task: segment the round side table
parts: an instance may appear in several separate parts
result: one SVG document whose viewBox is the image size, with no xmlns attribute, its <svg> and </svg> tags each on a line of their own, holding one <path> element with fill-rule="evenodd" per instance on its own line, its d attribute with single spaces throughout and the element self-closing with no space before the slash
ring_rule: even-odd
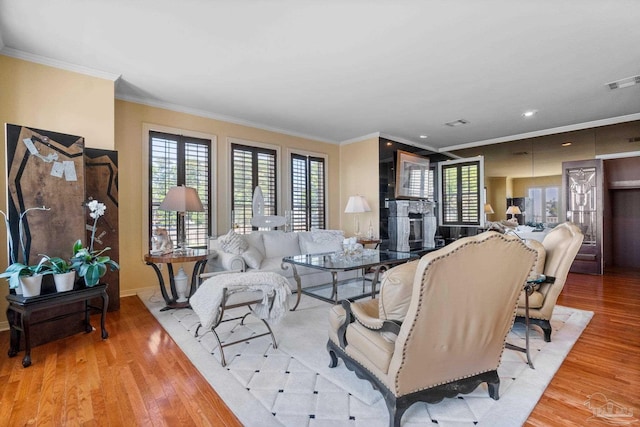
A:
<svg viewBox="0 0 640 427">
<path fill-rule="evenodd" d="M 161 311 L 172 309 L 189 307 L 188 300 L 184 302 L 177 302 L 178 296 L 176 289 L 173 267 L 173 263 L 179 263 L 196 262 L 192 273 L 190 287 L 188 297 L 192 296 L 196 289 L 198 278 L 203 272 L 209 256 L 209 251 L 206 249 L 190 249 L 186 254 L 178 253 L 172 253 L 160 255 L 145 254 L 144 261 L 153 268 L 156 273 L 162 295 L 167 305 Z M 171 295 L 168 294 L 163 276 L 157 264 L 166 264 L 169 277 Z"/>
</svg>

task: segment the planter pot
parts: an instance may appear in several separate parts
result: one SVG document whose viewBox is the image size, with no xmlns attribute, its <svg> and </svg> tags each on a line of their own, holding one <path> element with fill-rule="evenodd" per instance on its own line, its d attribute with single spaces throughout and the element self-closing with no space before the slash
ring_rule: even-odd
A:
<svg viewBox="0 0 640 427">
<path fill-rule="evenodd" d="M 42 279 L 43 276 L 39 274 L 31 276 L 21 277 L 20 280 L 24 298 L 25 297 L 31 297 L 40 295 L 41 291 Z"/>
<path fill-rule="evenodd" d="M 70 271 L 70 272 L 59 274 L 54 274 L 53 277 L 57 292 L 63 292 L 73 290 L 75 281 L 75 271 Z"/>
</svg>

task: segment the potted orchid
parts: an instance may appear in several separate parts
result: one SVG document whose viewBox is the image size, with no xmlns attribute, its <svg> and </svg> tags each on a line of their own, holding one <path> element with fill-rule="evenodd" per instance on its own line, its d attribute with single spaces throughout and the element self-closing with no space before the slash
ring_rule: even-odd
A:
<svg viewBox="0 0 640 427">
<path fill-rule="evenodd" d="M 77 272 L 79 277 L 83 277 L 86 285 L 90 287 L 98 284 L 100 278 L 105 275 L 107 271 L 107 267 L 110 267 L 112 271 L 119 269 L 118 263 L 103 254 L 111 248 L 107 247 L 97 251 L 93 250 L 97 220 L 105 214 L 106 206 L 96 200 L 91 200 L 87 205 L 90 211 L 89 216 L 94 219 L 89 248 L 83 247 L 82 240 L 77 240 L 73 247 L 73 255 L 71 259 L 71 267 Z"/>
<path fill-rule="evenodd" d="M 61 292 L 68 291 L 73 289 L 75 280 L 75 272 L 70 262 L 59 257 L 49 257 L 48 255 L 40 254 L 47 261 L 47 265 L 52 273 L 57 292 Z"/>
<path fill-rule="evenodd" d="M 37 265 L 27 265 L 17 262 L 10 264 L 4 272 L 0 274 L 0 278 L 6 278 L 9 282 L 9 287 L 16 290 L 17 293 L 21 293 L 26 297 L 28 297 L 40 295 L 41 289 L 42 278 L 44 274 L 51 274 L 51 269 L 47 266 L 46 259 L 42 258 Z"/>
</svg>

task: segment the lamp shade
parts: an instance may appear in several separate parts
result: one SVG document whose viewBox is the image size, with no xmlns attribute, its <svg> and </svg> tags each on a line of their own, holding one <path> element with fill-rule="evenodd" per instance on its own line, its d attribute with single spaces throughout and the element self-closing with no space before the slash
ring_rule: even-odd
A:
<svg viewBox="0 0 640 427">
<path fill-rule="evenodd" d="M 189 212 L 201 212 L 205 210 L 195 188 L 183 186 L 177 186 L 170 188 L 164 199 L 157 209 L 166 211 Z"/>
<path fill-rule="evenodd" d="M 492 206 L 488 203 L 484 205 L 484 213 L 487 214 L 494 214 L 494 211 L 492 207 Z"/>
<path fill-rule="evenodd" d="M 505 214 L 518 215 L 522 213 L 518 206 L 512 205 L 513 206 L 509 206 Z"/>
<path fill-rule="evenodd" d="M 371 210 L 366 200 L 363 196 L 358 195 L 356 196 L 350 196 L 346 207 L 344 213 L 357 213 L 370 212 Z"/>
</svg>

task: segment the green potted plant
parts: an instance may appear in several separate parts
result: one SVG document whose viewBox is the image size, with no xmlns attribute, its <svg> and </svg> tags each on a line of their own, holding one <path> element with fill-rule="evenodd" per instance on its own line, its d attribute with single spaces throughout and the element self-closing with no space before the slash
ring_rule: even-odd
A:
<svg viewBox="0 0 640 427">
<path fill-rule="evenodd" d="M 29 266 L 18 262 L 10 264 L 4 272 L 0 274 L 0 278 L 7 278 L 10 289 L 15 289 L 18 294 L 22 293 L 26 297 L 30 297 L 40 295 L 42 278 L 44 274 L 49 274 L 52 272 L 46 262 L 46 258 L 41 258 L 38 264 Z"/>
<path fill-rule="evenodd" d="M 95 235 L 96 225 L 98 218 L 104 214 L 106 207 L 103 203 L 100 203 L 96 200 L 91 200 L 87 205 L 90 210 L 90 215 L 94 220 L 89 248 L 83 247 L 81 240 L 77 240 L 73 247 L 73 255 L 70 261 L 72 269 L 77 272 L 79 277 L 83 277 L 86 285 L 91 287 L 98 284 L 99 280 L 107 271 L 107 267 L 110 267 L 112 271 L 119 269 L 119 264 L 108 256 L 103 254 L 110 249 L 109 246 L 98 251 L 93 250 Z"/>
<path fill-rule="evenodd" d="M 50 257 L 46 255 L 40 255 L 47 260 L 47 265 L 53 275 L 55 285 L 58 292 L 65 292 L 73 289 L 75 278 L 75 272 L 70 262 L 59 257 Z"/>
</svg>

